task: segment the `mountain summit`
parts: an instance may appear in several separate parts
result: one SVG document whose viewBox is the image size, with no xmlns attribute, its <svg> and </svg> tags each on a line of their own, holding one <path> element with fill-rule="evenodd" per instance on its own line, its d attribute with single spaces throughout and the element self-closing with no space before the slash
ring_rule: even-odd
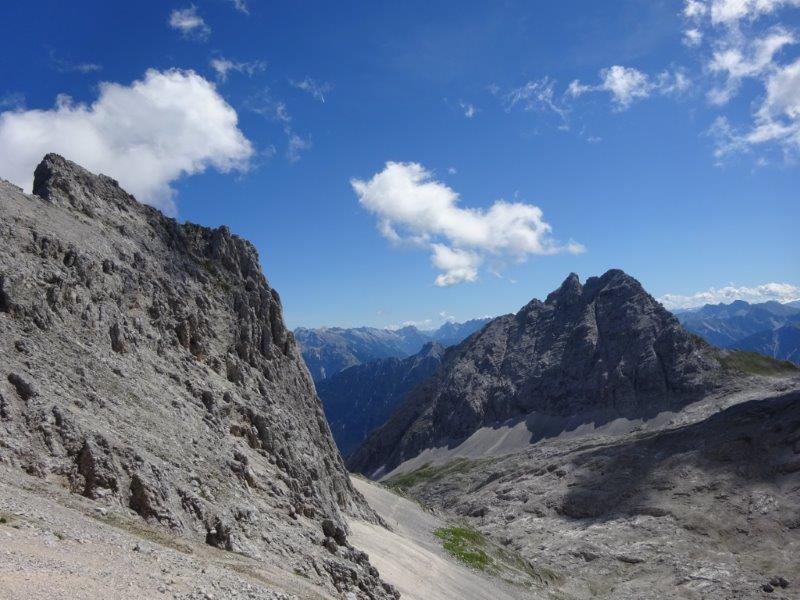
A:
<svg viewBox="0 0 800 600">
<path fill-rule="evenodd" d="M 706 392 L 720 366 L 713 350 L 684 330 L 676 318 L 647 293 L 636 279 L 619 270 L 611 270 L 600 277 L 590 277 L 583 285 L 573 273 L 543 302 L 535 298 L 515 314 L 499 317 L 449 352 L 436 375 L 413 390 L 399 410 L 356 451 L 349 462 L 351 469 L 372 475 L 389 470 L 429 448 L 455 445 L 482 427 L 517 419 L 532 418 L 533 414 L 567 417 L 584 414 L 586 421 L 607 422 L 618 417 L 639 418 L 682 407 Z"/>
</svg>

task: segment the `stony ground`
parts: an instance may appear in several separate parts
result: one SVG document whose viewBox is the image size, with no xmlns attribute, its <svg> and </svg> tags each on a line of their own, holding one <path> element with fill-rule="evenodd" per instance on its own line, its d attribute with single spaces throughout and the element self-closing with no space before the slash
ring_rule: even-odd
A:
<svg viewBox="0 0 800 600">
<path fill-rule="evenodd" d="M 312 584 L 301 574 L 283 571 L 268 563 L 181 538 L 143 522 L 135 513 L 118 507 L 104 508 L 84 498 L 69 494 L 59 487 L 4 467 L 0 472 L 0 597 L 10 600 L 167 598 L 200 600 L 237 598 L 266 600 L 317 599 L 337 597 Z"/>
<path fill-rule="evenodd" d="M 547 587 L 554 598 L 665 599 L 800 598 L 800 396 L 796 380 L 775 383 L 771 393 L 752 400 L 752 394 L 740 394 L 741 401 L 711 414 L 696 409 L 694 420 L 686 418 L 657 431 L 630 431 L 616 435 L 545 439 L 522 452 L 482 459 L 458 458 L 396 475 L 387 481 L 432 507 L 476 529 L 501 546 L 523 557 L 528 563 L 556 574 Z"/>
<path fill-rule="evenodd" d="M 352 542 L 367 552 L 385 580 L 394 585 L 406 600 L 447 600 L 460 599 L 483 600 L 522 600 L 548 597 L 547 590 L 533 585 L 516 585 L 505 582 L 500 578 L 472 568 L 456 559 L 444 550 L 442 540 L 436 537 L 435 532 L 450 525 L 446 519 L 422 508 L 418 503 L 403 497 L 375 483 L 353 478 L 354 484 L 392 530 L 361 520 L 350 521 Z"/>
</svg>

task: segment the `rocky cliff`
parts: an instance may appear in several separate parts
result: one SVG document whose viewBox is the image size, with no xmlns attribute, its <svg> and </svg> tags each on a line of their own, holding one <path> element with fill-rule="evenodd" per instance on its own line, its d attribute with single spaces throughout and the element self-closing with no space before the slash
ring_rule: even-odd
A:
<svg viewBox="0 0 800 600">
<path fill-rule="evenodd" d="M 335 595 L 350 592 L 359 598 L 390 598 L 397 594 L 381 581 L 365 555 L 347 544 L 345 515 L 373 517 L 369 507 L 352 487 L 293 337 L 283 323 L 280 298 L 262 274 L 255 248 L 223 227 L 216 229 L 179 223 L 138 202 L 108 177 L 96 176 L 57 155 L 47 155 L 35 171 L 34 196 L 0 180 L 0 369 L 0 462 L 65 487 L 104 506 L 123 507 L 177 535 L 204 541 L 214 547 L 254 556 L 304 576 Z"/>
<path fill-rule="evenodd" d="M 354 453 L 349 462 L 351 469 L 372 475 L 389 470 L 427 448 L 457 444 L 479 428 L 535 414 L 570 417 L 585 415 L 588 422 L 609 421 L 619 417 L 640 418 L 679 408 L 704 394 L 721 368 L 713 350 L 683 329 L 675 317 L 650 296 L 635 279 L 616 269 L 589 279 L 583 285 L 573 273 L 543 302 L 535 298 L 516 314 L 499 317 L 449 352 L 438 373 L 412 391 L 399 410 Z"/>
</svg>

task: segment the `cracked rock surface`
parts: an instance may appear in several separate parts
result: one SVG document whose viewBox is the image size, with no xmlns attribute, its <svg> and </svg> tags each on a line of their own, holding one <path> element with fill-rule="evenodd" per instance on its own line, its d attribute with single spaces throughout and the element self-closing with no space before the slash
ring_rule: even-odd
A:
<svg viewBox="0 0 800 600">
<path fill-rule="evenodd" d="M 262 273 L 255 247 L 223 227 L 213 229 L 176 221 L 137 201 L 106 176 L 97 176 L 52 153 L 35 169 L 34 196 L 0 180 L 0 464 L 79 495 L 109 510 L 121 510 L 175 536 L 251 557 L 304 576 L 331 597 L 394 598 L 398 594 L 382 581 L 365 556 L 346 543 L 347 518 L 378 519 L 351 484 L 291 332 L 284 326 L 280 298 Z M 323 523 L 333 524 L 338 540 L 333 550 L 326 548 Z"/>
</svg>

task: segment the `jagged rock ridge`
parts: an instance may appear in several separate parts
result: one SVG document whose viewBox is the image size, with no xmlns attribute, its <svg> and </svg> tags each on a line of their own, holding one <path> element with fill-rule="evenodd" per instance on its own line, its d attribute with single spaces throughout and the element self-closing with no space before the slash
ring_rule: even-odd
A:
<svg viewBox="0 0 800 600">
<path fill-rule="evenodd" d="M 65 486 L 102 504 L 125 507 L 179 535 L 205 540 L 210 545 L 255 556 L 301 574 L 333 593 L 352 592 L 360 598 L 396 598 L 391 586 L 384 586 L 365 555 L 347 544 L 345 514 L 374 518 L 370 509 L 351 485 L 291 331 L 284 326 L 280 298 L 262 274 L 255 248 L 223 227 L 216 229 L 179 223 L 138 202 L 109 177 L 97 176 L 52 153 L 36 168 L 33 197 L 0 179 L 0 351 L 3 357 L 0 384 L 0 462 Z"/>
<path fill-rule="evenodd" d="M 661 411 L 677 409 L 704 394 L 720 366 L 712 349 L 685 331 L 674 316 L 649 295 L 636 280 L 619 270 L 612 270 L 600 277 L 590 277 L 583 285 L 573 273 L 544 302 L 534 299 L 516 314 L 499 317 L 449 352 L 437 374 L 413 390 L 392 418 L 363 444 L 349 460 L 350 469 L 373 475 L 391 469 L 425 449 L 459 442 L 481 427 L 535 413 L 568 416 L 586 414 L 591 420 L 651 416 Z"/>
</svg>

